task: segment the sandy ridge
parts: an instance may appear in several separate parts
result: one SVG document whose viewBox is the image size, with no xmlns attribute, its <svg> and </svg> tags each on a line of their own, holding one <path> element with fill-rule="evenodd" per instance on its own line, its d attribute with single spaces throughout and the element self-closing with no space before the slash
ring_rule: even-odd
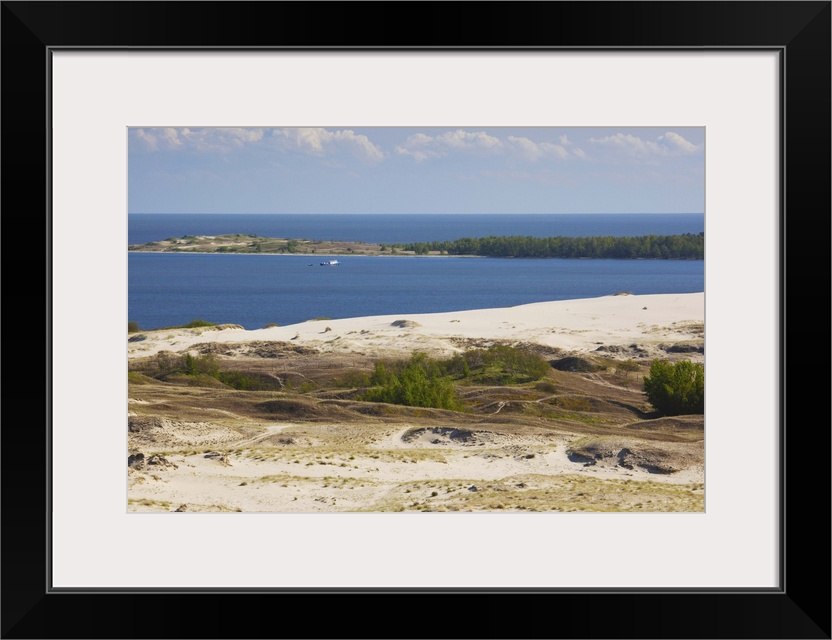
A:
<svg viewBox="0 0 832 640">
<path fill-rule="evenodd" d="M 207 341 L 219 343 L 242 343 L 260 341 L 286 342 L 323 351 L 377 354 L 417 350 L 451 352 L 464 350 L 453 341 L 488 340 L 528 342 L 568 351 L 585 352 L 595 351 L 600 346 L 621 346 L 637 344 L 648 350 L 662 344 L 702 341 L 704 320 L 704 293 L 683 294 L 615 295 L 596 298 L 526 304 L 513 307 L 425 314 L 404 314 L 311 321 L 287 326 L 253 330 L 230 328 L 218 330 L 194 329 L 178 329 L 143 332 L 145 339 L 128 343 L 128 357 L 145 357 L 164 350 L 180 352 Z"/>
</svg>

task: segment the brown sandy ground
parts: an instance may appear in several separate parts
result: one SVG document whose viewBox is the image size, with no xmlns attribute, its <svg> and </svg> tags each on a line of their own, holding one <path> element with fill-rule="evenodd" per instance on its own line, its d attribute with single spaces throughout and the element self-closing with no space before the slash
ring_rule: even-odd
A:
<svg viewBox="0 0 832 640">
<path fill-rule="evenodd" d="M 127 507 L 135 512 L 325 512 L 478 511 L 621 512 L 704 511 L 704 416 L 656 417 L 641 388 L 648 369 L 650 359 L 625 346 L 578 354 L 575 361 L 563 361 L 572 354 L 548 346 L 526 344 L 566 370 L 552 368 L 541 381 L 506 386 L 459 383 L 457 391 L 469 410 L 457 412 L 360 401 L 360 389 L 349 382 L 370 371 L 379 354 L 326 351 L 285 342 L 211 342 L 209 331 L 202 342 L 182 348 L 182 353 L 213 354 L 223 371 L 238 371 L 259 380 L 263 391 L 237 391 L 212 378 L 175 375 L 152 378 L 155 356 L 134 355 L 129 362 Z M 687 357 L 689 349 L 670 350 L 667 357 Z M 446 353 L 472 346 L 446 342 Z"/>
</svg>

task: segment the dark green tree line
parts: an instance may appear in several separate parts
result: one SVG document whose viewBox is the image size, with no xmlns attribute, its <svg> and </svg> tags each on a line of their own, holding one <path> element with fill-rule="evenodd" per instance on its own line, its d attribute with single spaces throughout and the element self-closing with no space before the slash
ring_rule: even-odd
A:
<svg viewBox="0 0 832 640">
<path fill-rule="evenodd" d="M 463 238 L 451 241 L 420 242 L 394 245 L 396 248 L 422 255 L 432 251 L 445 252 L 451 255 L 476 255 L 498 257 L 645 259 L 704 259 L 704 233 L 675 235 L 655 235 L 624 237 L 603 236 L 577 237 L 490 236 L 479 238 Z"/>
</svg>

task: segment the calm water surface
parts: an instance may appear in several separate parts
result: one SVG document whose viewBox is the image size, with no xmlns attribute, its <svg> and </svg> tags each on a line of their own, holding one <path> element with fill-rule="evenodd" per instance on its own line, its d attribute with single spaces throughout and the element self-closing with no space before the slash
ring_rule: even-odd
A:
<svg viewBox="0 0 832 640">
<path fill-rule="evenodd" d="M 425 313 L 510 306 L 541 301 L 596 297 L 623 291 L 638 294 L 704 292 L 704 261 L 521 259 L 438 257 L 339 257 L 340 266 L 324 267 L 318 263 L 327 257 L 268 255 L 207 255 L 130 253 L 128 257 L 129 318 L 145 329 L 184 324 L 195 319 L 238 324 L 252 330 L 270 323 L 291 324 L 318 317 L 339 318 L 373 315 Z"/>
</svg>

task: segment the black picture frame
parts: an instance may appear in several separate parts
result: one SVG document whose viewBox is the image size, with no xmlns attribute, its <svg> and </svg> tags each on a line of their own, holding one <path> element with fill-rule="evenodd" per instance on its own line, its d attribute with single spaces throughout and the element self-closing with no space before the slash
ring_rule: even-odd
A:
<svg viewBox="0 0 832 640">
<path fill-rule="evenodd" d="M 828 420 L 829 378 L 811 370 L 827 370 L 816 344 L 806 344 L 818 326 L 829 328 L 830 176 L 830 2 L 448 2 L 444 3 L 276 2 L 13 2 L 2 2 L 2 113 L 3 297 L 7 310 L 3 360 L 2 507 L 2 629 L 2 638 L 462 637 L 679 638 L 830 638 L 830 430 Z M 132 47 L 203 50 L 215 48 L 473 49 L 739 50 L 776 50 L 781 60 L 781 296 L 781 580 L 779 589 L 697 590 L 409 590 L 205 591 L 106 590 L 58 592 L 50 588 L 48 563 L 51 396 L 51 352 L 50 203 L 49 96 L 51 51 L 67 48 L 108 50 Z M 17 330 L 32 332 L 31 325 L 43 326 L 43 334 L 18 340 Z M 812 303 L 796 293 L 808 287 L 824 304 Z M 315 612 L 310 619 L 298 613 L 308 606 Z M 792 314 L 787 313 L 788 292 L 792 294 Z"/>
</svg>

